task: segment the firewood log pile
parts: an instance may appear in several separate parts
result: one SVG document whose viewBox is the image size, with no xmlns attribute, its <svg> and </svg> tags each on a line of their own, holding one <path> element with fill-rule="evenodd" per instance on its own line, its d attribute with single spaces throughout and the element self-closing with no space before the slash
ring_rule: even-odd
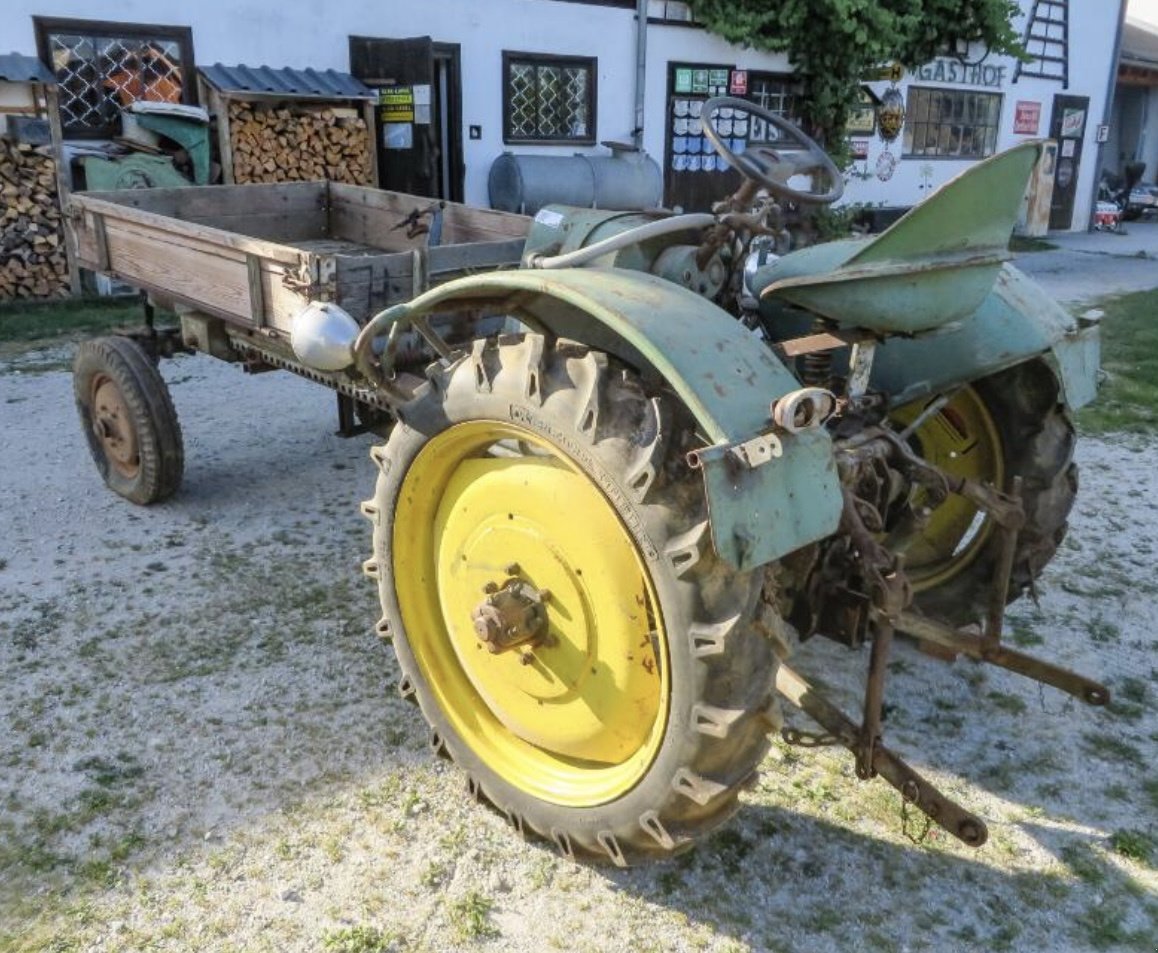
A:
<svg viewBox="0 0 1158 953">
<path fill-rule="evenodd" d="M 354 109 L 333 107 L 322 108 L 293 105 L 269 105 L 234 101 L 228 107 L 234 182 L 239 184 L 270 183 L 327 179 L 337 182 L 359 185 L 371 184 L 370 141 L 365 121 Z"/>
<path fill-rule="evenodd" d="M 44 298 L 65 296 L 70 292 L 62 220 L 58 198 L 55 160 L 36 151 L 34 146 L 0 138 L 0 301 L 22 298 Z"/>
</svg>

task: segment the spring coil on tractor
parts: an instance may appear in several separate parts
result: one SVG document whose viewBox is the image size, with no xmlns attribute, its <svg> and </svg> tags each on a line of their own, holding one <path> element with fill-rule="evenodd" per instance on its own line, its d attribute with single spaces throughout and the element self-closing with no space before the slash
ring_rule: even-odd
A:
<svg viewBox="0 0 1158 953">
<path fill-rule="evenodd" d="M 831 349 L 807 352 L 800 358 L 799 367 L 801 380 L 807 386 L 819 387 L 828 389 L 832 378 L 833 357 Z M 810 333 L 815 334 L 827 333 L 831 330 L 824 319 L 817 317 L 813 321 Z"/>
</svg>

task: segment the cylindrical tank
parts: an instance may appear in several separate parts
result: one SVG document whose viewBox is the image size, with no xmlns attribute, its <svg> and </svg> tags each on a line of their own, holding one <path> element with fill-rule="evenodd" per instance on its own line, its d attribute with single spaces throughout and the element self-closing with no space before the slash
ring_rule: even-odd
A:
<svg viewBox="0 0 1158 953">
<path fill-rule="evenodd" d="M 498 157 L 491 166 L 488 183 L 491 207 L 496 209 L 533 215 L 548 204 L 612 210 L 628 210 L 654 208 L 660 204 L 663 190 L 662 175 L 657 163 L 647 153 L 613 147 L 611 156 L 591 156 L 578 154 L 570 156 L 517 155 L 507 152 Z"/>
</svg>

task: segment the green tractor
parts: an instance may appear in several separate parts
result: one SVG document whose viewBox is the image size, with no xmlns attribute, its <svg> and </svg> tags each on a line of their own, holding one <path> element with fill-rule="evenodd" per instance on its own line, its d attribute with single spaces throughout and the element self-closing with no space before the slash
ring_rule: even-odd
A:
<svg viewBox="0 0 1158 953">
<path fill-rule="evenodd" d="M 364 511 L 373 523 L 374 551 L 364 570 L 377 580 L 383 612 L 377 631 L 393 641 L 403 673 L 401 692 L 418 703 L 432 730 L 432 747 L 461 765 L 472 792 L 500 809 L 517 829 L 553 840 L 564 854 L 631 864 L 672 855 L 730 818 L 781 724 L 778 694 L 801 706 L 856 754 L 859 776 L 880 775 L 967 844 L 985 840 L 984 823 L 949 801 L 880 744 L 885 662 L 894 631 L 1029 674 L 1099 705 L 1108 699 L 1104 687 L 1011 651 L 999 643 L 1004 606 L 1031 586 L 1060 543 L 1077 486 L 1070 411 L 1094 397 L 1098 328 L 1081 326 L 1007 262 L 1010 232 L 1040 145 L 1026 144 L 979 164 L 875 239 L 824 244 L 781 257 L 751 248 L 778 231 L 777 201 L 830 202 L 841 196 L 841 177 L 822 149 L 784 119 L 740 101 L 720 99 L 705 106 L 705 129 L 746 184 L 712 216 L 655 216 L 548 207 L 537 215 L 520 269 L 459 279 L 381 314 L 360 332 L 353 352 L 357 370 L 380 387 L 391 387 L 390 341 L 410 327 L 433 339 L 433 315 L 503 315 L 505 332 L 442 353 L 413 397 L 397 407 L 398 424 L 372 455 L 382 472 Z M 816 634 L 872 647 L 862 725 L 847 719 L 784 663 L 791 642 Z M 734 156 L 714 133 L 712 117 L 723 108 L 748 111 L 778 127 L 799 149 L 756 148 Z M 798 192 L 789 181 L 803 172 L 825 192 Z"/>
<path fill-rule="evenodd" d="M 431 728 L 431 747 L 462 767 L 473 795 L 492 804 L 521 832 L 552 840 L 566 856 L 627 865 L 665 858 L 693 844 L 731 817 L 782 724 L 781 700 L 797 705 L 854 754 L 859 778 L 884 777 L 909 802 L 966 844 L 984 843 L 985 823 L 941 793 L 882 744 L 881 722 L 889 648 L 899 632 L 947 658 L 964 655 L 1020 673 L 1096 705 L 1109 701 L 1103 685 L 1006 647 L 1001 640 L 1005 605 L 1029 589 L 1059 547 L 1077 487 L 1071 411 L 1094 398 L 1099 354 L 1098 326 L 1073 318 L 1009 263 L 1008 239 L 1041 143 L 1029 142 L 977 164 L 875 238 L 818 245 L 783 255 L 782 204 L 832 203 L 842 195 L 842 176 L 819 146 L 786 120 L 744 101 L 720 98 L 704 104 L 704 130 L 744 183 L 709 215 L 607 212 L 548 206 L 535 217 L 518 268 L 484 270 L 448 281 L 359 321 L 332 304 L 310 306 L 294 321 L 292 355 L 277 359 L 385 411 L 371 426 L 387 438 L 371 452 L 380 473 L 363 511 L 373 525 L 373 551 L 363 568 L 377 583 L 383 611 L 376 630 L 398 653 L 401 694 L 417 703 Z M 791 649 L 817 634 L 869 651 L 862 714 L 850 718 L 786 663 Z M 714 131 L 720 110 L 751 114 L 779 129 L 786 147 L 757 146 L 735 155 Z M 120 420 L 77 384 L 99 461 L 118 463 Z M 271 354 L 257 328 L 232 346 Z M 214 325 L 201 322 L 197 347 L 213 341 Z"/>
</svg>

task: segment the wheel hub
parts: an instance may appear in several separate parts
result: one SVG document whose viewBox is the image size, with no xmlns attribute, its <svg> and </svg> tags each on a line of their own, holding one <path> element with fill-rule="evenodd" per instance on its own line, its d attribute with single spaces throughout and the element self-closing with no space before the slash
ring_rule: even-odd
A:
<svg viewBox="0 0 1158 953">
<path fill-rule="evenodd" d="M 135 430 L 130 423 L 130 413 L 119 388 L 111 378 L 100 375 L 93 381 L 92 414 L 92 427 L 109 461 L 116 470 L 131 479 L 139 469 L 138 447 Z"/>
<path fill-rule="evenodd" d="M 542 643 L 548 632 L 548 621 L 544 602 L 546 595 L 528 582 L 517 578 L 518 566 L 514 563 L 506 571 L 512 576 L 502 586 L 490 581 L 484 588 L 486 596 L 471 613 L 476 634 L 490 653 L 495 654 L 524 645 L 535 646 Z"/>
</svg>

